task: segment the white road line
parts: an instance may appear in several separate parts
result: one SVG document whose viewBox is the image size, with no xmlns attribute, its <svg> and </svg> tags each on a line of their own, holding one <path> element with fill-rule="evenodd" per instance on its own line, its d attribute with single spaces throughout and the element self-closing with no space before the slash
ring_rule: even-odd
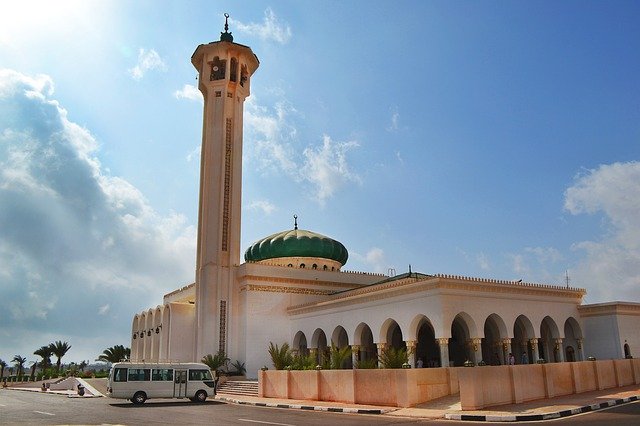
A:
<svg viewBox="0 0 640 426">
<path fill-rule="evenodd" d="M 255 420 L 247 419 L 238 419 L 238 421 L 245 422 L 255 423 L 272 425 L 283 426 L 294 426 L 294 425 L 282 423 L 271 422 Z"/>
<path fill-rule="evenodd" d="M 54 416 L 55 416 L 55 414 L 46 412 L 38 411 L 34 411 L 34 413 L 37 413 L 45 415 Z"/>
</svg>

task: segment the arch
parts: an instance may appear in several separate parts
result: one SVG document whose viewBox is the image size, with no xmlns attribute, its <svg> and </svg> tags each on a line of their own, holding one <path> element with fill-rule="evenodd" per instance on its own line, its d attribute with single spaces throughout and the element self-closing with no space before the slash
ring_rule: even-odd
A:
<svg viewBox="0 0 640 426">
<path fill-rule="evenodd" d="M 516 359 L 516 363 L 521 364 L 534 362 L 533 357 L 533 352 L 529 341 L 535 337 L 535 333 L 533 325 L 528 317 L 522 314 L 517 317 L 514 323 L 513 330 L 513 336 L 512 351 L 514 354 Z"/>
<path fill-rule="evenodd" d="M 294 336 L 292 349 L 302 356 L 307 356 L 309 352 L 307 345 L 307 340 L 305 335 L 302 331 L 298 331 Z"/>
<path fill-rule="evenodd" d="M 372 330 L 366 323 L 359 323 L 355 330 L 353 341 L 359 348 L 359 352 L 357 355 L 357 361 L 376 360 L 378 358 L 376 345 L 374 342 Z"/>
<path fill-rule="evenodd" d="M 411 328 L 410 332 L 414 330 L 416 338 L 415 361 L 422 360 L 422 365 L 425 367 L 438 367 L 442 365 L 439 346 L 436 341 L 435 330 L 429 318 L 423 315 L 417 315 L 411 323 Z"/>
<path fill-rule="evenodd" d="M 568 362 L 572 362 L 576 361 L 575 355 L 575 351 L 573 347 L 571 346 L 567 346 L 565 350 L 565 360 Z"/>
<path fill-rule="evenodd" d="M 322 329 L 318 328 L 314 332 L 312 336 L 312 342 L 310 348 L 315 349 L 316 356 L 316 360 L 317 364 L 324 364 L 325 360 L 328 361 L 327 354 L 328 349 L 327 342 L 326 334 Z"/>
<path fill-rule="evenodd" d="M 348 335 L 346 331 L 343 326 L 338 325 L 334 330 L 332 334 L 331 340 L 331 344 L 332 350 L 335 348 L 342 349 L 349 346 L 349 342 Z M 353 368 L 352 357 L 348 357 L 348 359 L 345 359 L 340 368 L 347 369 Z"/>
<path fill-rule="evenodd" d="M 497 313 L 491 313 L 485 320 L 483 329 L 484 331 L 484 337 L 481 344 L 482 352 L 482 358 L 485 363 L 492 365 L 506 364 L 508 354 L 502 344 L 502 340 L 507 338 L 507 328 L 503 319 Z"/>
<path fill-rule="evenodd" d="M 393 319 L 389 318 L 382 324 L 380 331 L 379 338 L 379 343 L 386 343 L 388 347 L 393 347 L 397 349 L 406 348 L 406 345 L 403 339 L 403 334 L 398 322 Z"/>
<path fill-rule="evenodd" d="M 160 360 L 166 361 L 171 359 L 170 354 L 170 344 L 171 316 L 171 304 L 166 304 L 163 312 L 161 326 L 161 335 L 162 337 L 160 347 L 160 355 L 159 353 Z"/>
<path fill-rule="evenodd" d="M 140 324 L 140 318 L 139 314 L 135 314 L 132 323 L 132 334 L 131 355 L 130 355 L 133 360 L 137 359 L 139 355 L 140 346 L 140 342 L 138 334 L 138 331 L 140 327 L 139 322 Z"/>
<path fill-rule="evenodd" d="M 451 337 L 449 340 L 449 359 L 453 364 L 455 366 L 462 366 L 466 360 L 474 360 L 473 348 L 470 345 L 471 339 L 477 335 L 477 328 L 471 316 L 464 312 L 461 312 L 455 316 L 451 324 Z"/>
<path fill-rule="evenodd" d="M 560 348 L 556 345 L 556 341 L 560 336 L 557 324 L 550 316 L 545 316 L 541 322 L 540 327 L 540 335 L 541 337 L 538 342 L 538 354 L 539 358 L 547 360 L 549 362 L 561 362 L 561 357 L 559 352 Z"/>
<path fill-rule="evenodd" d="M 633 358 L 632 357 L 632 356 L 629 344 L 627 343 L 625 343 L 624 346 L 624 353 L 625 359 Z"/>
</svg>

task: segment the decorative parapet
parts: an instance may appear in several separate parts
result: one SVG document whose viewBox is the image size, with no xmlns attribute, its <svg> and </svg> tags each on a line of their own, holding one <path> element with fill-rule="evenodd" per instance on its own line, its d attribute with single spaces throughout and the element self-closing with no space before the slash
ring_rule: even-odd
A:
<svg viewBox="0 0 640 426">
<path fill-rule="evenodd" d="M 640 303 L 615 301 L 615 302 L 592 304 L 579 306 L 578 309 L 581 317 L 598 316 L 609 315 L 625 315 L 640 316 Z"/>
<path fill-rule="evenodd" d="M 507 285 L 530 288 L 536 288 L 567 291 L 586 294 L 586 290 L 582 288 L 578 288 L 554 285 L 539 283 L 534 283 L 517 281 L 513 281 L 493 279 L 489 279 L 456 275 L 436 274 L 435 277 L 446 279 L 451 279 L 461 281 L 465 281 L 477 283 Z"/>
</svg>

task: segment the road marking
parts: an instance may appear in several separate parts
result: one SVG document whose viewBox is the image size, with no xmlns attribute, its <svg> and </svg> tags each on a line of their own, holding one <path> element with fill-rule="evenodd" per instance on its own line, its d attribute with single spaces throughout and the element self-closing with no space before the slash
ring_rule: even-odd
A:
<svg viewBox="0 0 640 426">
<path fill-rule="evenodd" d="M 45 415 L 54 416 L 55 416 L 55 414 L 46 412 L 38 411 L 34 411 L 34 413 L 37 413 Z"/>
<path fill-rule="evenodd" d="M 245 422 L 255 423 L 272 425 L 285 426 L 294 426 L 294 425 L 282 423 L 271 422 L 255 420 L 247 419 L 238 419 L 238 421 Z"/>
</svg>

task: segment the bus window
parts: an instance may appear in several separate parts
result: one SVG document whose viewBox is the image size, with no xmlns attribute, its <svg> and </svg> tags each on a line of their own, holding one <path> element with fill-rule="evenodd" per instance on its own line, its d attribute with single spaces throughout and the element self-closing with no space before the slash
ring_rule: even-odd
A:
<svg viewBox="0 0 640 426">
<path fill-rule="evenodd" d="M 173 370 L 171 369 L 153 369 L 152 372 L 152 381 L 172 381 L 173 379 Z"/>
<path fill-rule="evenodd" d="M 127 368 L 116 368 L 114 372 L 114 374 L 113 378 L 114 382 L 126 382 L 127 380 Z"/>
<path fill-rule="evenodd" d="M 195 381 L 212 380 L 212 377 L 209 370 L 191 369 L 189 371 L 189 381 Z"/>
<path fill-rule="evenodd" d="M 128 381 L 149 381 L 150 379 L 150 369 L 139 369 L 131 368 L 133 369 L 129 369 L 128 376 Z"/>
</svg>

